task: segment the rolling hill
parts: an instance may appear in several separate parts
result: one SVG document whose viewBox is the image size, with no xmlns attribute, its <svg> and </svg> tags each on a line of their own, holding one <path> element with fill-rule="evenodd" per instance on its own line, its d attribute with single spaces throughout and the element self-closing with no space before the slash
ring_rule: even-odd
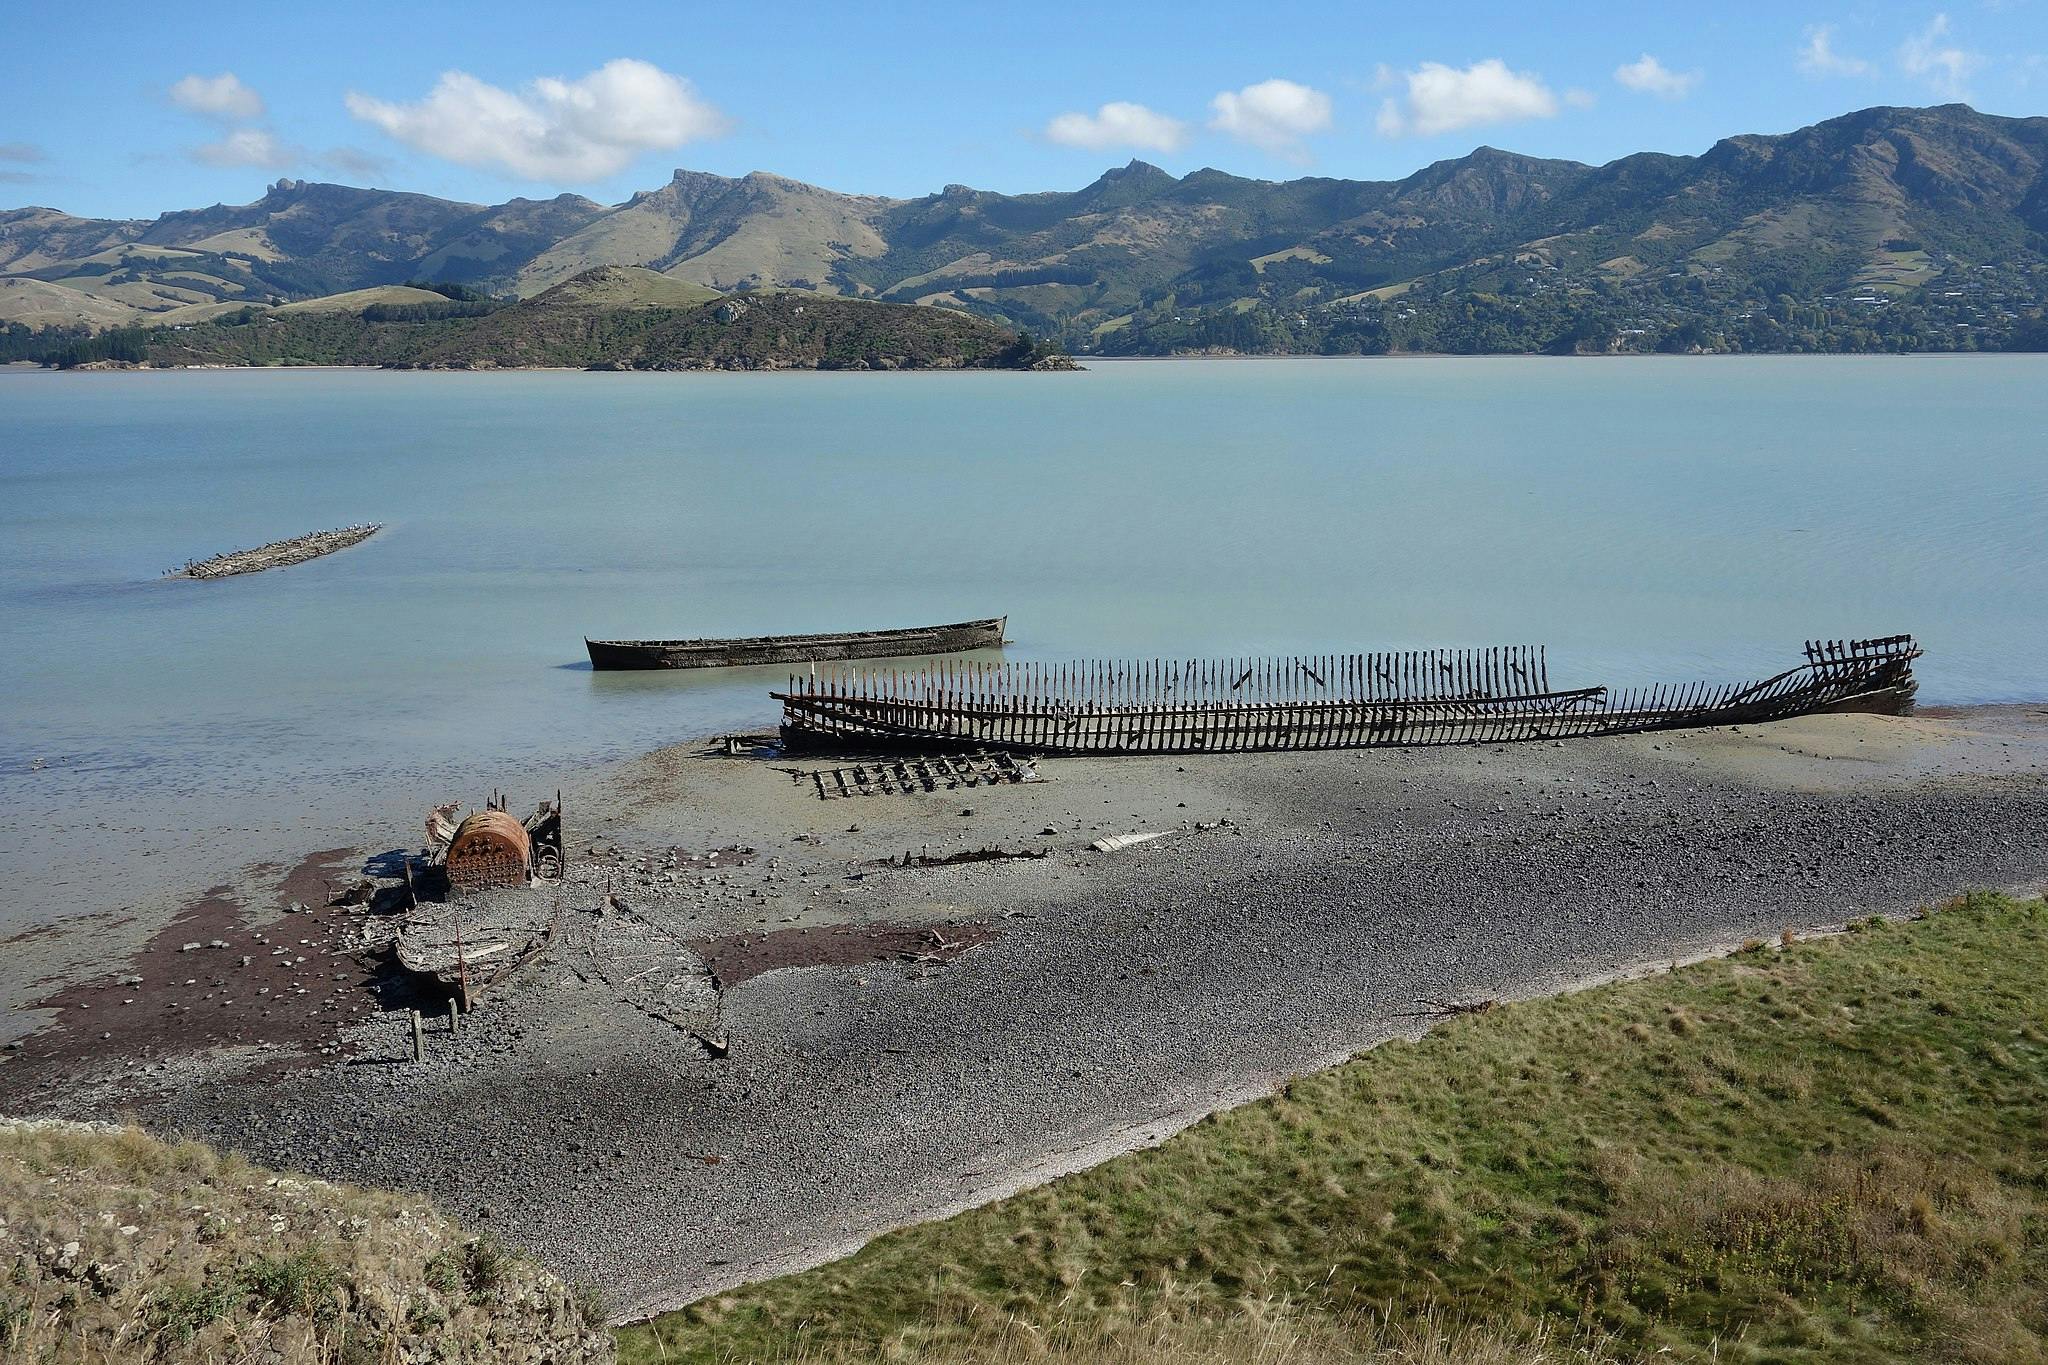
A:
<svg viewBox="0 0 2048 1365">
<path fill-rule="evenodd" d="M 605 266 L 591 269 L 526 300 L 509 304 L 451 299 L 436 291 L 397 286 L 365 288 L 269 309 L 241 309 L 207 322 L 117 331 L 49 357 L 54 363 L 183 366 L 357 365 L 434 369 L 587 368 L 619 370 L 680 370 L 1064 368 L 1068 363 L 993 322 L 959 312 L 778 290 L 728 296 L 642 268 Z"/>
<path fill-rule="evenodd" d="M 1477 351 L 1978 349 L 2043 343 L 2048 274 L 2048 118 L 2002 118 L 1950 106 L 1868 109 L 1787 134 L 1731 136 L 1696 157 L 1643 153 L 1598 167 L 1483 148 L 1396 181 L 1250 180 L 1207 169 L 1179 177 L 1135 161 L 1076 191 L 1005 196 L 958 185 L 912 201 L 840 193 L 762 173 L 730 178 L 689 171 L 611 208 L 573 196 L 484 207 L 384 191 L 282 181 L 254 204 L 168 214 L 152 222 L 85 220 L 40 207 L 0 213 L 0 322 L 109 328 L 217 303 L 271 303 L 426 278 L 532 298 L 601 266 L 634 268 L 718 292 L 779 289 L 943 307 L 1059 338 L 1076 351 L 1152 354 L 1192 351 Z"/>
</svg>

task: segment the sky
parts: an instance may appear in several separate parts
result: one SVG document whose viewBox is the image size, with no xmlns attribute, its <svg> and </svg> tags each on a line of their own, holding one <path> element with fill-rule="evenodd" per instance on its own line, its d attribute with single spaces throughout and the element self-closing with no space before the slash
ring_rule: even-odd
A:
<svg viewBox="0 0 2048 1365">
<path fill-rule="evenodd" d="M 1696 154 L 1731 133 L 1782 132 L 1870 105 L 1967 102 L 1988 113 L 2048 114 L 2048 0 L 1951 0 L 1947 3 L 1486 3 L 1203 3 L 775 3 L 369 0 L 316 4 L 218 2 L 57 4 L 12 0 L 4 28 L 17 55 L 0 109 L 0 206 L 45 205 L 92 217 L 150 217 L 166 210 L 251 201 L 280 176 L 409 190 L 482 203 L 574 192 L 611 204 L 666 182 L 675 167 L 736 175 L 760 169 L 845 191 L 914 198 L 955 182 L 1005 192 L 1076 188 L 1135 157 L 1180 174 L 1206 166 L 1269 180 L 1311 175 L 1390 180 L 1481 145 L 1597 163 L 1642 150 Z"/>
</svg>

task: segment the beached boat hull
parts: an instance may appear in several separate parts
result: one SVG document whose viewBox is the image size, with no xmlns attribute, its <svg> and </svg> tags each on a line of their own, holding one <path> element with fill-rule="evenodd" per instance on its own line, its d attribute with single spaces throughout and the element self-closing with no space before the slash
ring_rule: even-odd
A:
<svg viewBox="0 0 2048 1365">
<path fill-rule="evenodd" d="M 1809 642 L 1804 664 L 1757 682 L 1628 688 L 1549 689 L 1545 651 L 1532 647 L 1337 656 L 1283 660 L 1104 662 L 1062 666 L 939 664 L 910 673 L 842 670 L 791 680 L 789 691 L 770 694 L 783 703 L 782 739 L 786 748 L 840 752 L 1002 749 L 1047 754 L 1125 754 L 1440 745 L 1545 740 L 1762 721 L 1839 710 L 1903 713 L 1913 705 L 1911 661 L 1921 653 L 1908 635 L 1860 641 Z"/>
<path fill-rule="evenodd" d="M 917 628 L 731 639 L 605 641 L 585 639 L 593 668 L 602 670 L 703 668 L 941 654 L 1001 647 L 1007 617 Z"/>
</svg>

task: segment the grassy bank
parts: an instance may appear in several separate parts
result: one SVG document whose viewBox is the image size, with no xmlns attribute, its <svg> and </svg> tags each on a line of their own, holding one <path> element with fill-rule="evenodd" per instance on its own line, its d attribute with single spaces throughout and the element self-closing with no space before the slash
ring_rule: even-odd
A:
<svg viewBox="0 0 2048 1365">
<path fill-rule="evenodd" d="M 822 1269 L 721 1296 L 621 1334 L 622 1359 L 1187 1360 L 1547 1361 L 1652 1355 L 1730 1361 L 2043 1360 L 2048 1348 L 2048 905 L 1977 894 L 1912 923 L 1868 923 L 1839 938 L 1765 946 L 1665 976 L 1450 1019 L 1418 1043 L 1394 1043 L 1145 1151 L 941 1223 L 906 1229 Z"/>
<path fill-rule="evenodd" d="M 460 1230 L 419 1198 L 281 1176 L 195 1143 L 165 1143 L 135 1130 L 0 1120 L 0 1361 L 67 1365 L 155 1361 L 198 1362 L 271 1361 L 302 1365 L 409 1365 L 413 1362 L 545 1362 L 604 1365 L 614 1353 L 597 1297 L 564 1285 L 532 1263 Z"/>
</svg>

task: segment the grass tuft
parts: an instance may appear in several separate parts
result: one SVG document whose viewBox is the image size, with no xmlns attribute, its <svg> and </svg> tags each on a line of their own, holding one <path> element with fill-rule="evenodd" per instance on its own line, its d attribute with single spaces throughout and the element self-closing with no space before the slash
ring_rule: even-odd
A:
<svg viewBox="0 0 2048 1365">
<path fill-rule="evenodd" d="M 613 1339 L 570 1288 L 493 1241 L 472 1239 L 418 1199 L 272 1173 L 194 1142 L 159 1142 L 133 1127 L 0 1120 L 0 1362 L 42 1365 L 112 1365 L 116 1362 L 270 1361 L 285 1365 L 395 1365 L 404 1360 L 606 1362 L 614 1357 Z"/>
</svg>

